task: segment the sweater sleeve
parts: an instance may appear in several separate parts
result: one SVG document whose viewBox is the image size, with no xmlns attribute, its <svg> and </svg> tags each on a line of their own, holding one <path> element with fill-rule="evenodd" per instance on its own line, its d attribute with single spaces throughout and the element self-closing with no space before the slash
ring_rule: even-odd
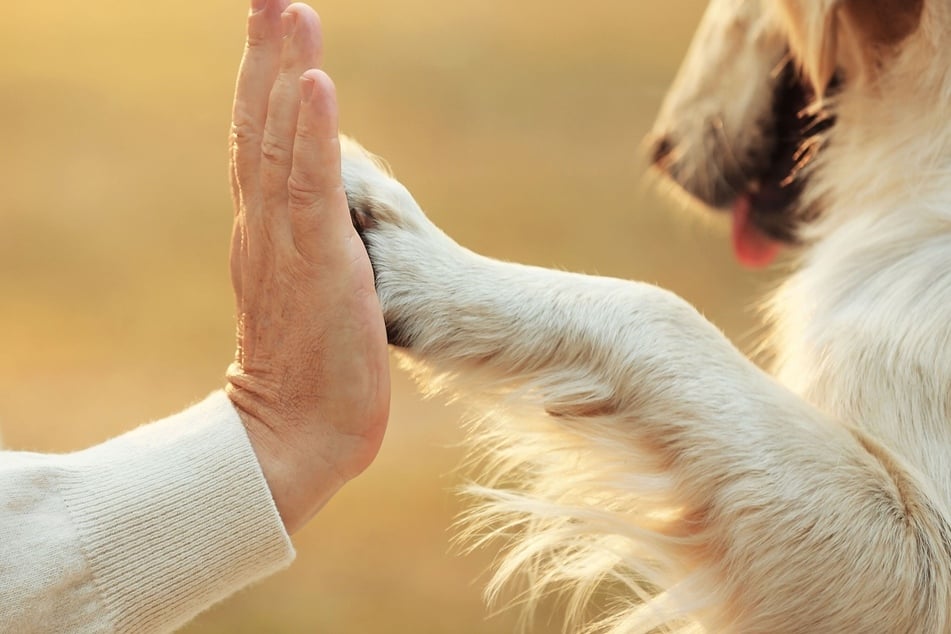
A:
<svg viewBox="0 0 951 634">
<path fill-rule="evenodd" d="M 216 392 L 205 400 L 177 415 L 142 427 L 97 446 L 74 454 L 58 455 L 0 452 L 0 632 L 126 632 L 145 633 L 173 631 L 219 600 L 289 564 L 295 556 L 240 418 L 224 392 Z"/>
</svg>

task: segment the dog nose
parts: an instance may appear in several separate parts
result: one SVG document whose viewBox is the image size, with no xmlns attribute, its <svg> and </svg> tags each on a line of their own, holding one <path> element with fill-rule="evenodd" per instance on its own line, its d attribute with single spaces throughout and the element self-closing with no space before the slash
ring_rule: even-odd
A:
<svg viewBox="0 0 951 634">
<path fill-rule="evenodd" d="M 651 153 L 651 157 L 653 164 L 660 167 L 664 167 L 673 151 L 673 144 L 669 136 L 665 136 L 658 137 L 653 143 L 653 147 Z"/>
</svg>

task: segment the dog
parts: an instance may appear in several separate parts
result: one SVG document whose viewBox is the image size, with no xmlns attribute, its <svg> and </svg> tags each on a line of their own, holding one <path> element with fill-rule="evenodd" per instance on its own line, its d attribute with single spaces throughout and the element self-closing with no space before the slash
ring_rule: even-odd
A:
<svg viewBox="0 0 951 634">
<path fill-rule="evenodd" d="M 946 0 L 713 0 L 659 116 L 650 147 L 656 166 L 692 198 L 733 214 L 733 242 L 739 259 L 751 265 L 767 264 L 785 243 L 793 246 L 795 271 L 769 301 L 775 366 L 768 374 L 745 357 L 686 301 L 652 285 L 498 262 L 464 249 L 431 223 L 409 192 L 356 143 L 343 138 L 343 171 L 351 212 L 371 258 L 389 337 L 426 390 L 469 398 L 486 407 L 474 430 L 482 477 L 467 537 L 476 546 L 501 536 L 510 544 L 488 589 L 491 598 L 522 578 L 518 600 L 533 606 L 550 591 L 565 593 L 570 631 L 625 633 L 669 632 L 764 633 L 951 632 L 951 46 L 951 4 Z"/>
</svg>

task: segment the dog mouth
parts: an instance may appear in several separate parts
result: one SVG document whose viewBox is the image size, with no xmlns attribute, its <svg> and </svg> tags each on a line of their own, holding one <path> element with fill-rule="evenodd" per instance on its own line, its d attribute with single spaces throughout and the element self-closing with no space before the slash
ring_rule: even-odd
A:
<svg viewBox="0 0 951 634">
<path fill-rule="evenodd" d="M 815 107 L 815 97 L 809 85 L 804 82 L 792 63 L 787 63 L 778 78 L 773 97 L 772 112 L 774 146 L 753 177 L 738 191 L 732 206 L 732 242 L 737 259 L 746 266 L 763 267 L 773 262 L 783 246 L 797 243 L 796 230 L 799 225 L 812 219 L 818 212 L 803 207 L 800 202 L 807 178 L 803 170 L 818 151 L 818 137 L 834 124 L 833 116 Z"/>
<path fill-rule="evenodd" d="M 775 80 L 770 113 L 763 124 L 763 138 L 769 140 L 763 147 L 747 149 L 748 161 L 724 172 L 718 187 L 711 191 L 698 192 L 678 177 L 677 166 L 671 159 L 672 148 L 669 142 L 661 142 L 655 149 L 654 162 L 690 194 L 713 209 L 732 212 L 732 245 L 736 258 L 741 264 L 753 268 L 762 268 L 772 263 L 785 246 L 798 244 L 797 228 L 817 215 L 817 210 L 801 205 L 801 198 L 807 179 L 804 168 L 818 152 L 820 135 L 834 124 L 834 117 L 815 106 L 815 96 L 809 85 L 803 81 L 792 62 L 785 64 Z M 828 90 L 836 88 L 836 79 Z"/>
</svg>

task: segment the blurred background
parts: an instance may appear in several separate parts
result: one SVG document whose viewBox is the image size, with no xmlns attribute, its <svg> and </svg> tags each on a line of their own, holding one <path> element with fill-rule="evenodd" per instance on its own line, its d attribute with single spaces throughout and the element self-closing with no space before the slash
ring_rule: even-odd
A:
<svg viewBox="0 0 951 634">
<path fill-rule="evenodd" d="M 41 3 L 5 2 L 0 7 L 0 425 L 7 448 L 65 452 L 97 443 L 140 422 L 170 414 L 219 387 L 232 354 L 233 316 L 226 257 L 231 219 L 225 148 L 234 73 L 242 50 L 246 6 L 229 0 L 96 3 L 50 0 Z M 344 130 L 387 159 L 438 225 L 466 246 L 498 258 L 659 283 L 689 299 L 744 349 L 754 340 L 756 298 L 770 280 L 742 273 L 732 261 L 723 220 L 682 211 L 645 177 L 640 145 L 702 12 L 701 0 L 559 2 L 532 0 L 402 0 L 322 0 L 318 6 L 326 31 L 327 69 L 337 82 Z M 216 607 L 186 632 L 496 633 L 513 631 L 516 615 L 485 610 L 480 594 L 493 553 L 454 554 L 450 524 L 461 508 L 452 491 L 461 484 L 459 409 L 420 400 L 405 375 L 395 371 L 391 427 L 379 459 L 364 476 L 342 491 L 296 541 L 300 556 L 293 568 Z M 535 632 L 558 632 L 559 624 L 542 616 Z"/>
</svg>

